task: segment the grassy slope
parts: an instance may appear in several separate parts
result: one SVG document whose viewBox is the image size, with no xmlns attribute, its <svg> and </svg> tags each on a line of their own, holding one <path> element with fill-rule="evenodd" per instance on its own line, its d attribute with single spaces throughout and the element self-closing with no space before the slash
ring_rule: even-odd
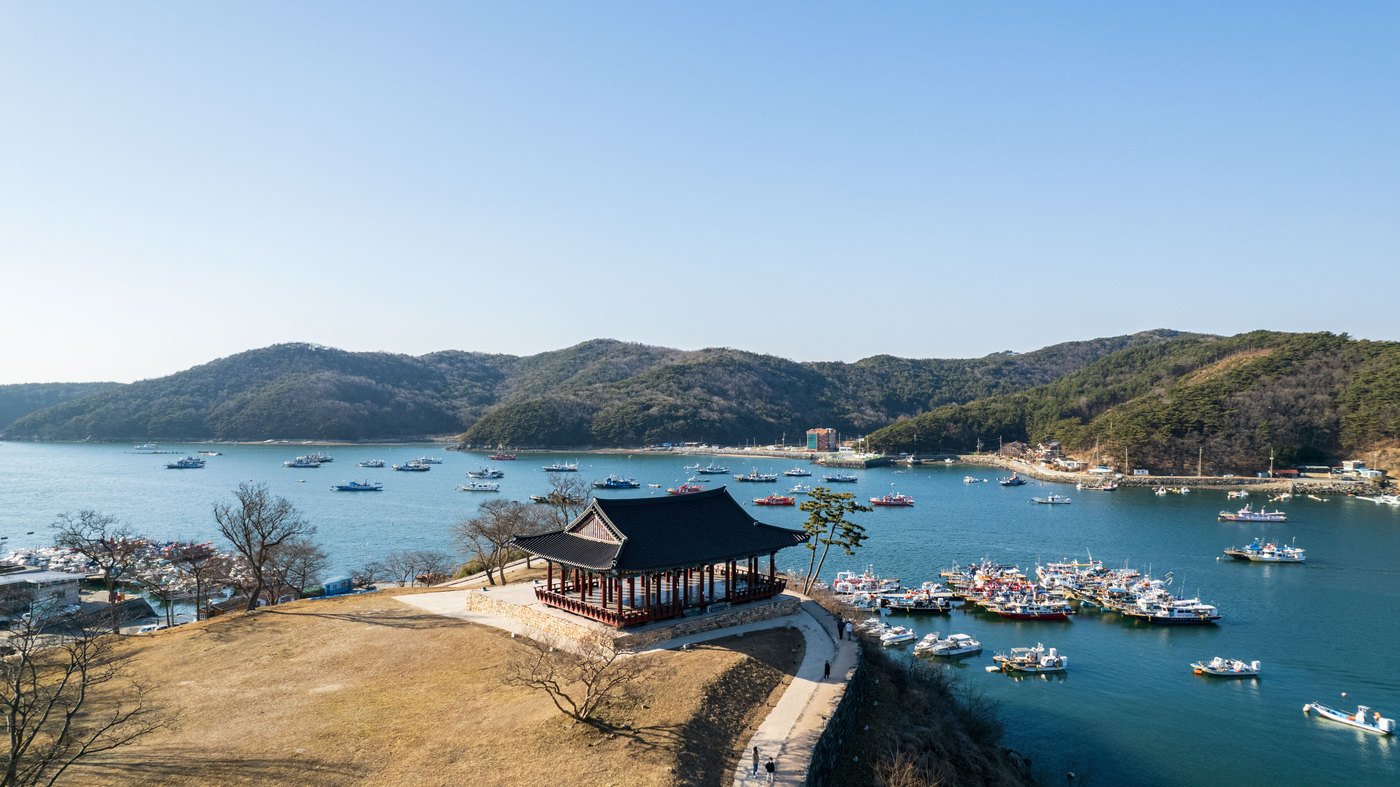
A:
<svg viewBox="0 0 1400 787">
<path fill-rule="evenodd" d="M 93 760 L 71 772 L 73 784 L 424 784 L 520 785 L 562 778 L 571 783 L 649 785 L 724 783 L 750 730 L 801 658 L 801 635 L 785 629 L 680 652 L 648 654 L 655 667 L 636 703 L 619 710 L 613 721 L 638 727 L 636 736 L 607 736 L 567 722 L 542 695 L 498 683 L 502 665 L 523 647 L 502 632 L 428 614 L 396 601 L 387 592 L 295 604 L 193 624 L 124 644 L 130 674 L 155 686 L 157 701 L 182 715 L 178 727 L 142 739 L 137 745 Z"/>
</svg>

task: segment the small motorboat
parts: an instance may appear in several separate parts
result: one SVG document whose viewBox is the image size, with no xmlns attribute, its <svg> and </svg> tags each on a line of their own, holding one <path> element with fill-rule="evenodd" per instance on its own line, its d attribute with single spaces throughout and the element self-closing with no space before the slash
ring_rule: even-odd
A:
<svg viewBox="0 0 1400 787">
<path fill-rule="evenodd" d="M 796 483 L 788 492 L 789 494 L 796 495 L 802 495 L 809 494 L 813 487 L 800 483 Z"/>
<path fill-rule="evenodd" d="M 977 477 L 969 476 L 965 476 L 962 483 L 969 484 L 984 483 L 988 479 Z"/>
<path fill-rule="evenodd" d="M 1224 550 L 1225 555 L 1237 560 L 1255 562 L 1280 563 L 1301 563 L 1306 561 L 1305 554 L 1306 550 L 1289 545 L 1277 545 L 1273 543 L 1261 543 L 1257 536 L 1251 543 L 1243 547 L 1232 547 Z"/>
<path fill-rule="evenodd" d="M 799 466 L 782 472 L 784 476 L 793 477 L 810 477 L 813 473 Z"/>
<path fill-rule="evenodd" d="M 205 460 L 194 456 L 187 456 L 173 462 L 165 464 L 167 469 L 201 469 L 205 467 Z"/>
<path fill-rule="evenodd" d="M 470 478 L 479 479 L 499 479 L 504 477 L 504 472 L 493 468 L 485 467 L 474 470 L 467 471 L 466 475 Z"/>
<path fill-rule="evenodd" d="M 1154 490 L 1154 494 L 1157 496 L 1162 497 L 1166 496 L 1168 494 L 1168 490 L 1164 487 L 1159 487 Z"/>
<path fill-rule="evenodd" d="M 939 634 L 936 632 L 927 636 L 916 645 L 915 652 L 928 655 L 946 657 L 955 657 L 980 653 L 982 649 L 981 643 L 967 634 L 952 634 L 943 639 L 939 639 Z"/>
<path fill-rule="evenodd" d="M 1009 477 L 999 480 L 999 485 L 1006 487 L 1012 487 L 1024 485 L 1026 483 L 1025 479 L 1014 473 Z"/>
<path fill-rule="evenodd" d="M 917 638 L 916 634 L 912 629 L 901 626 L 893 626 L 884 631 L 880 636 L 880 641 L 883 646 L 888 646 L 905 643 L 913 640 Z"/>
<path fill-rule="evenodd" d="M 498 492 L 501 486 L 497 483 L 477 482 L 471 482 L 467 484 L 459 486 L 459 490 L 465 492 Z"/>
<path fill-rule="evenodd" d="M 352 480 L 332 487 L 333 491 L 350 492 L 379 492 L 383 490 L 383 485 L 379 482 L 372 482 L 367 480 L 361 481 Z"/>
<path fill-rule="evenodd" d="M 1057 505 L 1070 504 L 1072 499 L 1056 494 L 1051 494 L 1045 497 L 1036 497 L 1032 498 L 1031 502 L 1039 504 L 1052 505 Z"/>
<path fill-rule="evenodd" d="M 365 468 L 383 468 L 387 465 L 382 459 L 372 459 L 364 461 L 358 463 L 358 467 Z"/>
<path fill-rule="evenodd" d="M 767 506 L 795 506 L 795 498 L 791 496 L 787 496 L 775 494 L 771 494 L 764 497 L 756 498 L 752 501 L 754 505 Z"/>
<path fill-rule="evenodd" d="M 1352 715 L 1317 702 L 1304 704 L 1303 709 L 1304 714 L 1315 712 L 1325 719 L 1344 724 L 1362 730 L 1388 736 L 1394 734 L 1396 727 L 1395 719 L 1383 716 L 1367 706 L 1358 705 L 1356 713 Z"/>
<path fill-rule="evenodd" d="M 431 465 L 434 464 L 441 464 L 444 462 L 441 458 L 434 456 L 423 456 L 413 460 L 418 463 Z"/>
<path fill-rule="evenodd" d="M 1190 664 L 1194 674 L 1237 678 L 1256 677 L 1260 676 L 1260 662 L 1256 660 L 1249 662 L 1233 659 L 1228 659 L 1217 656 L 1208 661 L 1198 661 Z"/>
</svg>

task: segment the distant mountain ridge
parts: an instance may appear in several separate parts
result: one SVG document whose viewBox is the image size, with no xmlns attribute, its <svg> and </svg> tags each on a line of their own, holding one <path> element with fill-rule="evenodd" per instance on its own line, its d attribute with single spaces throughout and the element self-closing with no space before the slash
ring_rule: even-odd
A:
<svg viewBox="0 0 1400 787">
<path fill-rule="evenodd" d="M 21 417 L 57 404 L 109 391 L 120 387 L 120 383 L 106 382 L 89 383 L 40 383 L 0 385 L 0 433 L 10 424 Z"/>
<path fill-rule="evenodd" d="M 1167 342 L 1185 334 L 1160 329 L 1126 336 L 1065 343 L 1022 354 L 999 353 L 976 359 L 908 359 L 877 355 L 857 362 L 800 362 L 727 348 L 688 351 L 601 339 L 527 357 L 445 350 L 420 356 L 375 352 L 351 352 L 305 343 L 280 344 L 218 359 L 169 376 L 120 386 L 78 399 L 64 400 L 18 418 L 0 433 L 9 439 L 92 440 L 214 439 L 255 440 L 284 438 L 367 440 L 461 434 L 466 444 L 561 448 L 619 446 L 686 440 L 737 443 L 749 440 L 797 439 L 808 426 L 832 426 L 848 433 L 862 432 L 939 406 L 1043 385 L 1119 349 Z"/>
<path fill-rule="evenodd" d="M 890 451 L 971 450 L 979 441 L 994 448 L 1000 441 L 1058 442 L 1085 457 L 1097 447 L 1101 456 L 1120 466 L 1147 469 L 1156 473 L 1195 473 L 1199 461 L 1207 473 L 1246 472 L 1267 469 L 1271 455 L 1277 467 L 1322 462 L 1347 456 L 1393 466 L 1400 443 L 1400 343 L 1367 341 L 1326 333 L 1298 334 L 1258 331 L 1230 337 L 1182 336 L 1169 341 L 1124 349 L 1107 355 L 1066 376 L 1042 386 L 946 405 L 875 431 L 867 437 L 872 445 Z"/>
</svg>

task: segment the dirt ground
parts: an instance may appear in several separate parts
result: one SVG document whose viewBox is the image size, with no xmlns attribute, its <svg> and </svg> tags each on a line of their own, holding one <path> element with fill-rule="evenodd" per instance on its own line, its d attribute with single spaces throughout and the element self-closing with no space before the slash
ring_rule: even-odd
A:
<svg viewBox="0 0 1400 787">
<path fill-rule="evenodd" d="M 638 700 L 614 713 L 610 720 L 635 728 L 627 734 L 607 734 L 569 721 L 541 694 L 499 683 L 502 666 L 524 647 L 504 632 L 422 612 L 390 597 L 406 590 L 296 603 L 218 618 L 127 641 L 123 646 L 129 675 L 153 688 L 155 702 L 179 718 L 175 726 L 140 739 L 135 745 L 85 761 L 65 775 L 65 784 L 515 785 L 648 785 L 725 783 L 744 743 L 800 664 L 803 637 L 793 629 L 781 629 L 716 642 L 688 650 L 643 655 L 652 665 Z"/>
</svg>

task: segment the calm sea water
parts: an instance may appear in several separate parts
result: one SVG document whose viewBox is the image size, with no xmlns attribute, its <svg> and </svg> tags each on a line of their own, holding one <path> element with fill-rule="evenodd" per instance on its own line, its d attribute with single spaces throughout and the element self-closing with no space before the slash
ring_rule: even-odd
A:
<svg viewBox="0 0 1400 787">
<path fill-rule="evenodd" d="M 1157 498 L 1146 490 L 1123 489 L 1109 494 L 1054 488 L 1074 500 L 1070 506 L 1031 506 L 1029 497 L 1049 491 L 1034 483 L 1015 489 L 961 483 L 965 473 L 995 479 L 1001 473 L 974 467 L 858 470 L 862 482 L 844 487 L 864 498 L 897 489 L 918 499 L 913 509 L 878 510 L 862 517 L 871 538 L 856 557 L 829 557 L 824 575 L 868 566 L 916 585 L 952 564 L 986 557 L 1032 569 L 1037 561 L 1093 556 L 1108 563 L 1174 573 L 1177 588 L 1219 606 L 1225 619 L 1211 627 L 1159 628 L 1089 611 L 1068 623 L 1004 621 L 981 613 L 954 612 L 951 618 L 912 618 L 918 631 L 966 632 L 984 641 L 985 653 L 950 667 L 1006 721 L 1008 743 L 1027 754 L 1051 785 L 1073 770 L 1079 784 L 1400 784 L 1400 742 L 1305 717 L 1300 707 L 1313 699 L 1346 708 L 1360 701 L 1400 718 L 1400 510 L 1355 500 L 1291 500 L 1287 524 L 1219 524 L 1214 514 L 1232 504 L 1221 491 Z M 490 494 L 457 492 L 467 470 L 487 463 L 483 455 L 443 452 L 437 445 L 328 447 L 336 462 L 314 470 L 285 469 L 280 465 L 307 446 L 219 446 L 204 470 L 165 471 L 173 455 L 138 454 L 130 446 L 0 443 L 0 533 L 9 547 L 45 545 L 56 514 L 90 507 L 112 514 L 152 537 L 215 539 L 211 507 L 244 480 L 264 481 L 303 510 L 341 571 L 399 548 L 451 549 L 451 527 Z M 506 472 L 501 494 L 518 499 L 548 490 L 544 463 L 580 459 L 582 476 L 592 480 L 615 473 L 670 487 L 685 479 L 690 458 L 638 454 L 633 456 L 523 455 L 519 461 L 494 463 Z M 983 672 L 994 652 L 1040 641 L 1071 657 L 1066 677 L 1021 679 Z M 1223 547 L 1247 543 L 1256 534 L 1307 548 L 1309 563 L 1269 566 L 1216 560 Z M 1216 655 L 1262 661 L 1265 675 L 1258 681 L 1212 680 L 1191 675 L 1188 662 Z M 397 463 L 427 453 L 445 460 L 428 474 L 359 469 L 354 463 L 371 457 Z M 364 476 L 385 482 L 383 493 L 332 493 L 331 484 Z M 729 484 L 740 500 L 787 488 L 795 479 L 782 478 L 777 485 Z M 796 527 L 804 516 L 796 509 L 755 509 L 764 521 Z M 787 469 L 782 461 L 719 459 L 734 471 Z M 805 564 L 806 552 L 791 549 L 783 565 Z M 162 450 L 193 452 L 200 445 L 161 445 Z M 643 489 L 624 494 L 661 494 L 663 490 Z"/>
</svg>

